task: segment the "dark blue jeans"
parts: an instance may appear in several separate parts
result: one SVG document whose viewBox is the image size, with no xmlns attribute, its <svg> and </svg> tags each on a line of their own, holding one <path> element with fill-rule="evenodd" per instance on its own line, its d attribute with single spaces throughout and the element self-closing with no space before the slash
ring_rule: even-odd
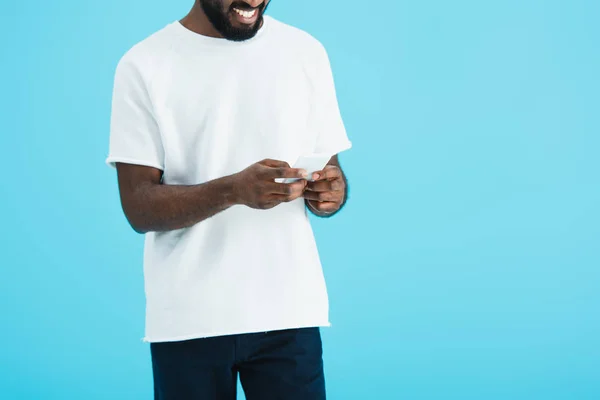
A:
<svg viewBox="0 0 600 400">
<path fill-rule="evenodd" d="M 319 328 L 305 328 L 259 333 L 225 336 L 176 342 L 152 343 L 151 348 L 155 394 L 155 400 L 234 400 L 236 396 L 238 374 L 247 400 L 322 400 L 326 399 L 322 354 L 322 342 Z"/>
</svg>

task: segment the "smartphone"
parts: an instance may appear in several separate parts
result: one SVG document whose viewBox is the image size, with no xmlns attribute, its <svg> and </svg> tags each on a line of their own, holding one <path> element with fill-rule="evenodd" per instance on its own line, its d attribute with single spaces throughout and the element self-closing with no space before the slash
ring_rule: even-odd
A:
<svg viewBox="0 0 600 400">
<path fill-rule="evenodd" d="M 330 154 L 320 153 L 314 153 L 312 154 L 306 155 L 299 157 L 297 161 L 293 164 L 292 168 L 303 169 L 307 171 L 309 175 L 309 181 L 313 173 L 323 170 L 332 157 Z M 285 178 L 275 180 L 280 183 L 291 183 L 300 179 L 298 178 Z"/>
</svg>

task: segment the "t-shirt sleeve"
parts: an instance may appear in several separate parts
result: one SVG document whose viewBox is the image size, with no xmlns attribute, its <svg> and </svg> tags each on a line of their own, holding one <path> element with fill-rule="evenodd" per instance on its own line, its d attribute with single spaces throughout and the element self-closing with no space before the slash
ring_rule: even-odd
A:
<svg viewBox="0 0 600 400">
<path fill-rule="evenodd" d="M 315 152 L 320 153 L 327 153 L 334 155 L 353 147 L 348 137 L 342 118 L 338 103 L 334 80 L 328 55 L 324 47 L 320 44 L 318 55 L 316 59 L 315 97 L 313 101 L 314 103 L 315 121 L 317 132 L 317 141 Z"/>
<path fill-rule="evenodd" d="M 164 150 L 158 125 L 155 119 L 149 94 L 146 84 L 138 67 L 126 55 L 119 63 L 116 69 L 113 92 L 110 128 L 109 154 L 106 163 L 113 168 L 117 162 L 147 166 L 164 170 Z"/>
</svg>

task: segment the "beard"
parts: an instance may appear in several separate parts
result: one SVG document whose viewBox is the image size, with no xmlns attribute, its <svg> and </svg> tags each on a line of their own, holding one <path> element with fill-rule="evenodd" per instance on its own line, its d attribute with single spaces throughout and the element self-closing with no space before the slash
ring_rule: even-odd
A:
<svg viewBox="0 0 600 400">
<path fill-rule="evenodd" d="M 253 38 L 261 27 L 263 22 L 263 16 L 268 4 L 265 0 L 257 9 L 258 17 L 254 23 L 247 25 L 234 23 L 233 7 L 243 10 L 253 10 L 247 4 L 241 1 L 235 1 L 226 11 L 223 7 L 222 0 L 200 0 L 199 2 L 208 19 L 213 26 L 225 39 L 235 41 L 244 41 Z"/>
</svg>

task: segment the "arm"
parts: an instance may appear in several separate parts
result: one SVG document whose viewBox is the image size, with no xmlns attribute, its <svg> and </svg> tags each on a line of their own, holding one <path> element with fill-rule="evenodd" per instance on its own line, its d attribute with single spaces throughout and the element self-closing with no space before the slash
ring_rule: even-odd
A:
<svg viewBox="0 0 600 400">
<path fill-rule="evenodd" d="M 304 195 L 307 206 L 312 213 L 320 217 L 328 218 L 334 215 L 341 210 L 347 201 L 348 187 L 346 176 L 343 172 L 337 155 L 332 157 L 325 169 L 317 173 L 313 176 L 314 182 L 309 182 Z"/>
<path fill-rule="evenodd" d="M 202 184 L 189 186 L 177 185 L 166 185 L 161 183 L 162 171 L 155 168 L 121 163 L 117 163 L 118 179 L 122 208 L 133 229 L 139 233 L 154 231 L 168 231 L 186 228 L 205 220 L 235 205 L 243 205 L 258 209 L 269 209 L 281 203 L 294 200 L 302 195 L 306 181 L 302 180 L 290 185 L 274 183 L 275 178 L 305 178 L 305 171 L 290 168 L 287 163 L 271 160 L 263 160 L 236 174 L 213 180 Z"/>
<path fill-rule="evenodd" d="M 204 184 L 191 186 L 169 185 L 161 185 L 162 171 L 155 168 L 136 165 L 117 163 L 118 179 L 122 208 L 132 228 L 139 233 L 145 233 L 151 231 L 167 231 L 185 228 L 207 219 L 237 203 L 234 191 L 232 177 L 224 177 Z"/>
</svg>

